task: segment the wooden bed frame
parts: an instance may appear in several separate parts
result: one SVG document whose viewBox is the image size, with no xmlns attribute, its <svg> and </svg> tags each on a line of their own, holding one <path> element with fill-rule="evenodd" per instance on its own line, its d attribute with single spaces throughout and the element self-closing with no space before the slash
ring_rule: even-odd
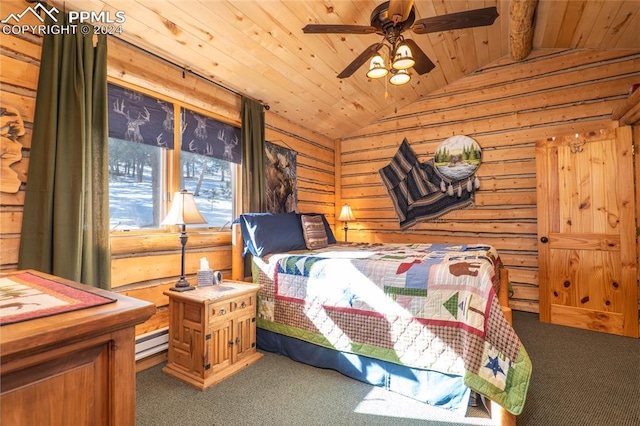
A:
<svg viewBox="0 0 640 426">
<path fill-rule="evenodd" d="M 232 280 L 251 282 L 251 277 L 244 277 L 244 260 L 242 254 L 244 249 L 240 224 L 232 224 Z M 509 323 L 512 323 L 512 309 L 508 306 L 509 290 L 508 271 L 503 268 L 500 271 L 500 285 L 498 298 L 504 314 Z M 495 402 L 490 401 L 489 410 L 493 424 L 504 426 L 515 426 L 517 418 Z"/>
</svg>

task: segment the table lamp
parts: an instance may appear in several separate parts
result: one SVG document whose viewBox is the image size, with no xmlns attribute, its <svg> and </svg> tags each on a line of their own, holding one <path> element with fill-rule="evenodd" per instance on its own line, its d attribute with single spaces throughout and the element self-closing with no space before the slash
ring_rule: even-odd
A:
<svg viewBox="0 0 640 426">
<path fill-rule="evenodd" d="M 170 210 L 160 225 L 178 225 L 180 228 L 180 240 L 182 253 L 181 264 L 181 274 L 179 279 L 174 287 L 169 290 L 182 292 L 195 289 L 190 285 L 185 276 L 185 248 L 188 237 L 186 231 L 186 224 L 205 224 L 207 223 L 198 210 L 193 194 L 183 189 L 179 192 L 175 193 Z"/>
<path fill-rule="evenodd" d="M 343 206 L 340 214 L 338 220 L 343 222 L 345 234 L 344 235 L 344 241 L 347 242 L 348 222 L 350 221 L 354 221 L 355 217 L 349 205 L 345 204 Z"/>
</svg>

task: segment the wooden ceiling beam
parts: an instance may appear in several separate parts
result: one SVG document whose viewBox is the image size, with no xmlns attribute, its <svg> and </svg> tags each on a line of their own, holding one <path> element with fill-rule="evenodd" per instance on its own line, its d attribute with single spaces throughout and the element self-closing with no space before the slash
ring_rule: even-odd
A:
<svg viewBox="0 0 640 426">
<path fill-rule="evenodd" d="M 528 56 L 532 49 L 534 32 L 534 14 L 539 0 L 511 0 L 510 11 L 510 19 L 509 50 L 511 59 L 518 61 L 522 60 Z"/>
</svg>

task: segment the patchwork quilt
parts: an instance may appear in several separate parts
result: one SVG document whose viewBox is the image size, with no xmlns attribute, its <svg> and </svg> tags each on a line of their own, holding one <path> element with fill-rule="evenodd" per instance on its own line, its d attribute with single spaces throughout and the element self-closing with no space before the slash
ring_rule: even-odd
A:
<svg viewBox="0 0 640 426">
<path fill-rule="evenodd" d="M 415 368 L 427 369 L 464 377 L 466 386 L 488 397 L 516 415 L 522 411 L 531 373 L 531 362 L 524 347 L 503 314 L 497 298 L 499 258 L 493 247 L 476 245 L 416 244 L 351 244 L 334 245 L 312 252 L 300 251 L 283 254 L 274 254 L 254 260 L 254 279 L 261 284 L 258 308 L 258 327 L 336 350 L 375 358 Z"/>
</svg>

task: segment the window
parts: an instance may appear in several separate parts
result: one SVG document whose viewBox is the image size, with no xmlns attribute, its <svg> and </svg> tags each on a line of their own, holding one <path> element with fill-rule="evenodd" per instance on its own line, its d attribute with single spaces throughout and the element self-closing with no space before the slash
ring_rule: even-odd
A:
<svg viewBox="0 0 640 426">
<path fill-rule="evenodd" d="M 165 215 L 171 188 L 185 189 L 193 193 L 201 213 L 207 221 L 207 227 L 221 228 L 232 221 L 235 214 L 234 203 L 241 156 L 240 129 L 166 100 L 162 100 L 140 92 L 109 83 L 108 87 L 109 109 L 109 177 L 110 223 L 112 231 L 158 229 Z M 180 173 L 171 181 L 174 161 L 180 163 Z M 173 145 L 177 133 L 180 149 L 176 151 Z"/>
<path fill-rule="evenodd" d="M 236 189 L 234 184 L 237 180 L 236 175 L 241 158 L 240 129 L 186 108 L 181 108 L 180 114 L 181 120 L 181 178 L 180 187 L 186 189 L 194 194 L 199 210 L 210 226 L 221 227 L 230 224 L 234 217 L 233 202 Z"/>
</svg>

